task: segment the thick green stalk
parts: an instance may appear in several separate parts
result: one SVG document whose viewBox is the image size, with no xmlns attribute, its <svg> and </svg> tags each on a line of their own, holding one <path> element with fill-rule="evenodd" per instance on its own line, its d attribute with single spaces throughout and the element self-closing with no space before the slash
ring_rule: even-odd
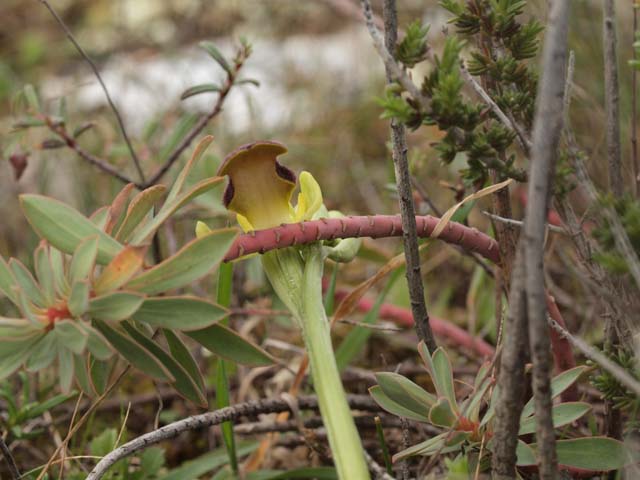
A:
<svg viewBox="0 0 640 480">
<path fill-rule="evenodd" d="M 335 465 L 340 479 L 347 480 L 369 480 L 370 476 L 364 456 L 363 449 L 345 394 L 335 359 L 331 341 L 329 323 L 325 313 L 322 297 L 321 281 L 323 269 L 323 259 L 320 247 L 315 245 L 305 250 L 305 265 L 302 286 L 303 308 L 299 320 L 309 358 L 314 387 L 319 401 L 320 411 L 326 428 Z"/>
</svg>

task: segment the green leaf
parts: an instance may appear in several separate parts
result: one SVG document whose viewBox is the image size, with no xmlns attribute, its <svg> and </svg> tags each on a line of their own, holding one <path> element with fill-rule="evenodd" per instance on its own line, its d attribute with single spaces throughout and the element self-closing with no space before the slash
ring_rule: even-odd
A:
<svg viewBox="0 0 640 480">
<path fill-rule="evenodd" d="M 49 255 L 52 267 L 52 271 L 54 279 L 55 290 L 58 295 L 61 296 L 68 291 L 69 285 L 66 278 L 64 259 L 63 254 L 57 249 L 51 247 L 49 250 Z"/>
<path fill-rule="evenodd" d="M 92 298 L 89 303 L 89 313 L 92 318 L 99 320 L 111 321 L 116 322 L 130 318 L 142 304 L 144 300 L 144 295 L 136 292 L 131 292 L 119 291 Z"/>
<path fill-rule="evenodd" d="M 432 358 L 433 364 L 434 385 L 439 396 L 443 396 L 448 399 L 454 412 L 458 411 L 455 392 L 452 369 L 450 361 L 444 349 L 440 347 L 437 349 Z"/>
<path fill-rule="evenodd" d="M 233 70 L 227 60 L 213 43 L 209 41 L 204 41 L 199 43 L 200 47 L 204 49 L 229 75 L 233 75 Z"/>
<path fill-rule="evenodd" d="M 98 250 L 99 237 L 95 235 L 81 241 L 75 250 L 73 254 L 69 270 L 69 280 L 72 286 L 75 282 L 87 280 L 92 272 L 94 268 Z"/>
<path fill-rule="evenodd" d="M 452 427 L 456 421 L 457 417 L 453 410 L 449 398 L 441 397 L 431 408 L 429 412 L 429 421 L 434 425 L 444 427 Z"/>
<path fill-rule="evenodd" d="M 147 246 L 125 246 L 111 261 L 103 270 L 95 282 L 94 287 L 95 293 L 98 295 L 108 292 L 115 291 L 129 281 L 143 266 L 145 254 L 147 250 Z"/>
<path fill-rule="evenodd" d="M 517 461 L 517 466 L 529 466 L 537 464 L 535 452 L 529 445 L 525 443 L 521 440 L 518 440 L 516 451 Z"/>
<path fill-rule="evenodd" d="M 556 450 L 559 465 L 576 468 L 584 469 L 598 472 L 615 470 L 623 467 L 627 460 L 627 452 L 623 443 L 615 439 L 604 437 L 587 437 L 567 440 L 558 440 L 556 443 Z"/>
<path fill-rule="evenodd" d="M 205 386 L 203 378 L 197 363 L 186 346 L 178 336 L 178 335 L 170 330 L 163 329 L 162 331 L 164 335 L 173 357 L 187 372 L 196 383 L 201 391 L 205 392 Z"/>
<path fill-rule="evenodd" d="M 200 238 L 192 240 L 173 256 L 138 276 L 128 283 L 127 288 L 153 295 L 173 289 L 180 288 L 202 277 L 222 261 L 239 232 L 235 229 L 228 228 L 216 230 Z"/>
<path fill-rule="evenodd" d="M 242 337 L 232 330 L 225 326 L 216 324 L 201 330 L 185 332 L 186 335 L 194 339 L 208 350 L 226 359 L 242 364 L 254 366 L 261 366 L 270 365 L 274 363 L 273 357 L 265 351 Z"/>
<path fill-rule="evenodd" d="M 246 78 L 247 79 L 239 79 L 234 82 L 235 85 L 239 85 L 248 84 L 258 87 L 260 86 L 260 82 L 258 80 Z"/>
<path fill-rule="evenodd" d="M 90 286 L 89 281 L 76 281 L 72 286 L 67 305 L 69 311 L 73 317 L 79 317 L 85 314 L 89 308 Z"/>
<path fill-rule="evenodd" d="M 554 428 L 558 428 L 571 423 L 582 417 L 584 415 L 592 408 L 588 403 L 580 402 L 568 402 L 552 406 L 552 416 Z M 522 436 L 531 433 L 535 433 L 536 429 L 536 416 L 529 416 L 521 421 L 518 435 Z"/>
<path fill-rule="evenodd" d="M 155 478 L 160 469 L 164 466 L 165 462 L 164 450 L 159 447 L 151 447 L 143 452 L 140 456 L 140 472 L 144 472 L 144 478 Z"/>
<path fill-rule="evenodd" d="M 398 416 L 421 422 L 429 422 L 427 415 L 420 414 L 408 409 L 389 398 L 384 392 L 380 386 L 374 386 L 369 389 L 369 393 L 379 406 L 388 412 Z"/>
<path fill-rule="evenodd" d="M 412 411 L 421 416 L 428 416 L 429 408 L 435 404 L 437 400 L 435 396 L 429 393 L 413 382 L 401 375 L 391 372 L 380 372 L 375 374 L 377 381 L 385 395 L 395 402 Z"/>
<path fill-rule="evenodd" d="M 105 361 L 109 359 L 113 356 L 114 350 L 103 335 L 91 326 L 84 326 L 88 334 L 87 348 L 92 355 L 92 356 L 101 361 Z"/>
<path fill-rule="evenodd" d="M 92 440 L 89 445 L 89 450 L 92 455 L 102 457 L 109 453 L 117 446 L 116 441 L 117 443 L 118 434 L 116 429 L 110 428 L 105 430 L 99 435 Z"/>
<path fill-rule="evenodd" d="M 418 455 L 425 456 L 429 456 L 438 453 L 445 454 L 450 452 L 459 450 L 461 445 L 469 436 L 469 432 L 445 432 L 406 449 L 394 455 L 393 460 L 394 463 L 398 461 L 409 457 Z"/>
<path fill-rule="evenodd" d="M 211 190 L 219 185 L 222 181 L 224 177 L 211 177 L 203 180 L 194 185 L 188 190 L 173 201 L 167 200 L 162 208 L 154 218 L 135 232 L 131 239 L 130 243 L 135 244 L 141 244 L 149 240 L 159 227 L 172 215 L 179 209 L 193 199 Z"/>
<path fill-rule="evenodd" d="M 14 258 L 9 260 L 9 266 L 11 269 L 18 284 L 30 302 L 40 307 L 45 307 L 45 300 L 42 291 L 31 273 L 21 262 Z"/>
<path fill-rule="evenodd" d="M 44 413 L 64 403 L 77 395 L 77 392 L 73 391 L 67 394 L 60 394 L 53 397 L 36 405 L 28 411 L 28 418 L 36 418 L 40 416 Z"/>
<path fill-rule="evenodd" d="M 87 344 L 88 337 L 88 333 L 81 328 L 76 322 L 68 320 L 63 320 L 55 323 L 55 326 L 53 330 L 60 346 L 71 351 L 76 354 L 80 354 L 83 353 Z"/>
<path fill-rule="evenodd" d="M 140 192 L 134 197 L 128 207 L 126 215 L 115 236 L 118 241 L 124 242 L 128 240 L 131 234 L 140 224 L 153 207 L 166 192 L 166 187 L 163 185 L 155 185 Z"/>
<path fill-rule="evenodd" d="M 58 368 L 59 382 L 60 386 L 63 393 L 68 393 L 70 392 L 74 376 L 74 366 L 73 353 L 67 349 L 58 349 L 58 358 L 59 370 Z"/>
<path fill-rule="evenodd" d="M 99 209 L 92 213 L 89 219 L 100 231 L 104 231 L 109 221 L 110 217 L 110 206 L 104 206 L 99 208 Z"/>
<path fill-rule="evenodd" d="M 586 370 L 587 366 L 578 366 L 565 371 L 553 378 L 551 382 L 551 399 L 556 397 L 566 390 L 577 381 L 581 374 Z M 521 415 L 521 419 L 524 419 L 529 416 L 534 414 L 535 405 L 533 396 L 523 408 Z"/>
<path fill-rule="evenodd" d="M 83 393 L 89 396 L 93 396 L 93 390 L 87 369 L 86 358 L 88 357 L 85 355 L 74 355 L 74 369 L 76 385 L 80 388 Z"/>
<path fill-rule="evenodd" d="M 0 343 L 0 381 L 15 372 L 27 359 L 32 352 L 33 347 L 41 337 L 40 332 L 17 340 L 9 341 L 5 339 Z"/>
<path fill-rule="evenodd" d="M 213 84 L 201 84 L 191 87 L 186 90 L 181 94 L 180 99 L 183 100 L 192 96 L 198 95 L 202 93 L 215 92 L 220 92 L 221 88 L 217 85 Z"/>
<path fill-rule="evenodd" d="M 98 235 L 99 239 L 97 261 L 101 264 L 106 264 L 122 249 L 122 245 L 114 239 L 103 232 L 87 218 L 71 207 L 55 199 L 35 194 L 22 194 L 20 198 L 22 209 L 29 222 L 38 235 L 47 240 L 50 244 L 64 252 L 71 254 L 83 239 L 91 236 Z"/>
<path fill-rule="evenodd" d="M 133 338 L 133 340 L 153 354 L 171 374 L 175 380 L 171 382 L 172 386 L 182 395 L 189 400 L 202 407 L 206 407 L 208 404 L 206 396 L 183 367 L 174 359 L 151 339 L 143 334 L 128 322 L 123 322 L 122 326 L 127 333 Z"/>
<path fill-rule="evenodd" d="M 158 379 L 171 382 L 175 380 L 167 368 L 152 353 L 137 342 L 113 328 L 104 322 L 98 320 L 94 320 L 95 327 L 101 332 L 122 357 L 144 373 Z"/>
<path fill-rule="evenodd" d="M 56 357 L 57 352 L 56 337 L 52 334 L 44 334 L 33 347 L 31 354 L 28 359 L 25 366 L 28 371 L 35 372 L 47 367 L 51 364 Z"/>
<path fill-rule="evenodd" d="M 184 331 L 201 329 L 209 326 L 225 318 L 228 314 L 227 310 L 206 300 L 191 296 L 178 296 L 174 297 L 162 297 L 146 298 L 132 318 L 137 321 L 144 322 L 152 326 Z"/>
<path fill-rule="evenodd" d="M 91 382 L 91 386 L 97 395 L 102 395 L 106 390 L 113 366 L 115 362 L 101 361 L 89 356 L 89 377 Z"/>
<path fill-rule="evenodd" d="M 48 246 L 44 245 L 40 245 L 34 252 L 34 261 L 37 278 L 46 304 L 49 305 L 53 303 L 55 299 L 55 283 L 52 264 L 49 257 Z"/>
<path fill-rule="evenodd" d="M 181 466 L 172 470 L 165 475 L 159 476 L 158 480 L 196 480 L 205 474 L 214 470 L 228 463 L 227 453 L 223 448 L 219 448 L 195 459 L 184 462 Z M 258 446 L 258 442 L 252 441 L 240 442 L 237 447 L 238 456 L 245 456 L 253 452 Z"/>
<path fill-rule="evenodd" d="M 13 286 L 18 284 L 9 266 L 3 257 L 0 254 L 0 292 L 6 296 L 14 305 L 18 306 L 18 300 L 16 295 L 13 290 Z"/>
</svg>

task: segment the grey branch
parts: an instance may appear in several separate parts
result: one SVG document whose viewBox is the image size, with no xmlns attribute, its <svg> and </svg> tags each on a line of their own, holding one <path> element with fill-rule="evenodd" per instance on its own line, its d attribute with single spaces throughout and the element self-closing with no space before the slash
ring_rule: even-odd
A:
<svg viewBox="0 0 640 480">
<path fill-rule="evenodd" d="M 111 466 L 120 460 L 160 442 L 174 438 L 184 432 L 208 427 L 247 416 L 249 417 L 265 413 L 277 413 L 291 410 L 289 403 L 283 399 L 267 399 L 263 400 L 248 402 L 228 407 L 215 411 L 189 417 L 185 419 L 171 423 L 128 442 L 114 450 L 104 457 L 100 461 L 89 474 L 85 480 L 98 480 L 102 478 Z M 372 411 L 379 411 L 377 404 L 367 395 L 349 395 L 348 400 L 350 407 L 357 410 Z M 298 398 L 298 408 L 308 410 L 318 410 L 318 404 L 316 396 L 304 396 Z"/>
<path fill-rule="evenodd" d="M 108 103 L 116 118 L 122 134 L 135 166 L 141 181 L 145 182 L 145 177 L 138 158 L 128 136 L 121 116 L 113 101 L 96 65 L 80 45 L 77 41 L 68 27 L 47 0 L 40 0 L 42 4 L 46 7 L 63 30 L 69 40 L 87 63 L 88 63 L 97 79 L 104 93 Z"/>
<path fill-rule="evenodd" d="M 620 133 L 619 106 L 619 89 L 616 44 L 616 28 L 614 0 L 604 0 L 603 17 L 604 76 L 605 86 L 606 134 L 607 153 L 609 168 L 609 185 L 615 197 L 620 197 L 623 193 L 622 167 Z"/>
<path fill-rule="evenodd" d="M 554 320 L 549 316 L 547 320 L 550 326 L 556 330 L 574 346 L 578 350 L 586 357 L 599 365 L 602 369 L 607 371 L 631 392 L 640 397 L 640 382 L 601 352 L 580 338 L 573 335 L 563 328 Z"/>
<path fill-rule="evenodd" d="M 550 386 L 552 367 L 549 332 L 547 325 L 546 297 L 544 283 L 544 256 L 545 228 L 557 153 L 563 121 L 565 73 L 568 50 L 567 44 L 570 3 L 564 0 L 551 1 L 543 50 L 541 76 L 534 120 L 530 170 L 524 232 L 525 252 L 525 279 L 529 340 L 533 364 L 533 390 L 536 410 L 539 472 L 541 479 L 555 479 L 557 468 L 554 428 L 551 413 L 552 403 Z"/>
</svg>

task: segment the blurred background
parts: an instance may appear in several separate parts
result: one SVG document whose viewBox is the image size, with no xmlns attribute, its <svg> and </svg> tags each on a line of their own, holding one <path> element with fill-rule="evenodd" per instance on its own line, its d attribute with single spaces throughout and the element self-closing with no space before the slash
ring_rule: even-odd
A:
<svg viewBox="0 0 640 480">
<path fill-rule="evenodd" d="M 212 109 L 217 94 L 207 93 L 180 101 L 181 92 L 196 84 L 221 82 L 225 72 L 197 45 L 202 40 L 212 41 L 230 58 L 242 36 L 254 46 L 241 76 L 259 81 L 259 87 L 248 84 L 233 88 L 221 115 L 213 119 L 201 134 L 213 134 L 216 139 L 198 176 L 214 175 L 220 159 L 238 145 L 260 139 L 278 140 L 288 146 L 289 152 L 282 160 L 296 171 L 310 170 L 322 184 L 327 206 L 349 214 L 396 213 L 398 209 L 388 145 L 388 122 L 379 118 L 381 110 L 375 100 L 384 90 L 384 70 L 361 19 L 359 2 L 348 0 L 299 1 L 170 0 L 52 0 L 53 7 L 97 65 L 118 108 L 147 175 L 156 170 L 199 117 Z M 102 158 L 132 178 L 137 176 L 114 116 L 94 75 L 40 0 L 2 0 L 0 7 L 0 155 L 0 253 L 30 262 L 29 253 L 38 241 L 21 215 L 16 195 L 23 192 L 38 192 L 66 201 L 86 214 L 109 202 L 123 185 L 83 161 L 71 149 L 43 149 L 51 135 L 44 127 L 16 131 L 12 127 L 27 111 L 20 93 L 26 84 L 34 85 L 44 109 L 52 114 L 64 109 L 71 125 L 94 124 L 78 141 L 84 149 Z M 603 152 L 604 128 L 600 2 L 589 0 L 574 1 L 571 44 L 576 60 L 571 122 L 597 183 L 606 179 Z M 479 317 L 493 317 L 492 285 L 469 260 L 442 246 L 434 246 L 428 256 L 434 261 L 426 269 L 427 293 L 436 313 L 463 322 L 476 313 L 475 302 L 485 302 Z M 418 183 L 441 212 L 465 194 L 457 173 L 462 163 L 442 166 L 430 144 L 441 135 L 434 126 L 409 135 L 411 169 Z M 626 64 L 632 57 L 632 2 L 620 0 L 618 30 L 623 138 L 628 160 L 631 68 Z M 192 237 L 195 220 L 202 217 L 218 223 L 229 222 L 216 191 L 175 217 L 169 236 L 161 239 L 166 254 Z M 401 27 L 416 19 L 431 24 L 430 46 L 437 55 L 447 27 L 447 13 L 433 0 L 398 1 Z M 398 251 L 398 240 L 368 243 L 370 258 L 385 259 Z M 488 221 L 476 207 L 468 223 L 488 232 Z M 530 1 L 526 12 L 544 19 L 546 1 Z M 353 279 L 363 278 L 377 269 L 375 262 L 354 268 Z M 189 149 L 162 181 L 169 184 L 189 155 Z M 27 161 L 19 181 L 11 156 Z M 401 304 L 407 301 L 400 281 L 392 300 Z M 425 62 L 411 72 L 416 81 L 429 70 Z M 560 262 L 554 276 L 561 285 L 565 267 Z M 418 201 L 418 211 L 432 214 L 427 203 Z M 469 290 L 474 278 L 480 291 Z M 350 280 L 348 268 L 341 280 Z"/>
</svg>

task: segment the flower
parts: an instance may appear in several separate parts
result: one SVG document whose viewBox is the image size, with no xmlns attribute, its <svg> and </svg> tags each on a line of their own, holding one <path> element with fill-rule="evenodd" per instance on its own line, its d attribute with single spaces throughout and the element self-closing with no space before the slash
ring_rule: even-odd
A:
<svg viewBox="0 0 640 480">
<path fill-rule="evenodd" d="M 227 209 L 236 213 L 238 222 L 244 231 L 269 228 L 285 223 L 295 223 L 313 218 L 323 205 L 322 192 L 317 182 L 309 172 L 302 171 L 299 178 L 300 190 L 296 207 L 291 206 L 291 198 L 296 185 L 296 176 L 291 170 L 278 162 L 276 157 L 288 151 L 281 143 L 270 141 L 258 141 L 238 148 L 226 156 L 217 174 L 230 177 L 224 196 L 224 204 Z"/>
</svg>

